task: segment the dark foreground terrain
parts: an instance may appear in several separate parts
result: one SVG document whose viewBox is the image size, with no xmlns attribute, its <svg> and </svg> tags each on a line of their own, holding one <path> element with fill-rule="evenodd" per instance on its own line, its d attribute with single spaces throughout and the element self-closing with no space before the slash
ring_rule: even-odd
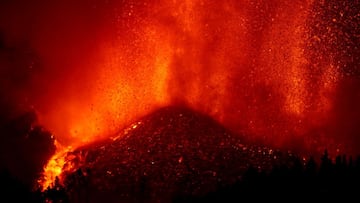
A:
<svg viewBox="0 0 360 203">
<path fill-rule="evenodd" d="M 245 144 L 241 136 L 232 134 L 209 117 L 182 107 L 169 107 L 163 108 L 140 120 L 110 139 L 101 141 L 81 148 L 68 155 L 71 164 L 75 166 L 75 171 L 63 174 L 64 184 L 57 183 L 43 192 L 38 191 L 32 192 L 4 170 L 1 174 L 1 181 L 2 187 L 1 202 L 153 202 L 239 202 L 261 200 L 309 201 L 315 198 L 321 200 L 330 200 L 336 197 L 344 199 L 351 198 L 359 199 L 360 159 L 353 160 L 349 157 L 336 157 L 336 161 L 332 161 L 326 152 L 319 161 L 310 157 L 305 161 L 301 158 L 289 152 L 283 152 L 266 147 Z"/>
</svg>

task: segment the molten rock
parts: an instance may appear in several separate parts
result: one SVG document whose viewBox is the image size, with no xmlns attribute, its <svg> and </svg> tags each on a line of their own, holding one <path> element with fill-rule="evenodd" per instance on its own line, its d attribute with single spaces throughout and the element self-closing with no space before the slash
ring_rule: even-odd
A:
<svg viewBox="0 0 360 203">
<path fill-rule="evenodd" d="M 249 146 L 243 143 L 241 137 L 231 133 L 209 117 L 182 107 L 168 107 L 159 110 L 144 118 L 110 139 L 81 148 L 68 155 L 74 165 L 78 168 L 77 172 L 65 174 L 65 185 L 70 192 L 70 198 L 76 202 L 86 198 L 91 202 L 114 202 L 163 201 L 168 202 L 179 196 L 200 196 L 216 190 L 220 187 L 233 184 L 240 179 L 250 165 L 262 171 L 269 171 L 273 165 L 280 161 L 290 157 L 289 154 L 282 154 L 267 147 L 255 146 Z"/>
</svg>

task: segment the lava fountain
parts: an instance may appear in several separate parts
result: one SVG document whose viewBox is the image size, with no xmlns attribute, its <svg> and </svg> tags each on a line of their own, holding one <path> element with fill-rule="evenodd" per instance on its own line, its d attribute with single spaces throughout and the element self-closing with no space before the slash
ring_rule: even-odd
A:
<svg viewBox="0 0 360 203">
<path fill-rule="evenodd" d="M 26 98 L 26 102 L 37 110 L 42 124 L 52 131 L 57 139 L 58 151 L 46 166 L 44 186 L 48 186 L 53 178 L 61 173 L 65 161 L 62 154 L 84 144 L 111 136 L 130 123 L 162 106 L 181 103 L 210 116 L 234 132 L 247 135 L 248 142 L 264 143 L 271 146 L 313 153 L 319 152 L 326 148 L 335 152 L 358 153 L 360 140 L 356 137 L 360 130 L 356 121 L 360 116 L 358 104 L 360 97 L 359 80 L 357 67 L 359 63 L 359 1 L 345 2 L 322 0 L 291 1 L 259 0 L 229 0 L 221 1 L 187 0 L 183 1 L 151 0 L 142 1 L 134 0 L 123 2 L 113 0 L 105 1 L 54 1 L 50 3 L 26 4 L 22 8 L 10 3 L 5 7 L 13 13 L 23 13 L 23 18 L 10 15 L 10 20 L 15 26 L 1 21 L 2 28 L 13 42 L 22 37 L 14 34 L 22 31 L 28 34 L 29 46 L 40 62 L 34 66 L 37 71 L 31 75 L 31 84 L 23 88 L 25 93 L 15 97 L 15 102 Z"/>
</svg>

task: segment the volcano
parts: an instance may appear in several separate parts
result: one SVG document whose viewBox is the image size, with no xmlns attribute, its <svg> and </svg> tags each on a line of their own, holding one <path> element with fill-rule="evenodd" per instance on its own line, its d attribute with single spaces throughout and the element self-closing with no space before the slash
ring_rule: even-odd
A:
<svg viewBox="0 0 360 203">
<path fill-rule="evenodd" d="M 207 116 L 184 107 L 172 107 L 160 109 L 141 119 L 111 138 L 82 147 L 67 155 L 69 162 L 76 171 L 64 173 L 64 183 L 74 201 L 87 199 L 91 202 L 138 202 L 142 199 L 147 202 L 162 201 L 168 202 L 179 196 L 200 196 L 216 190 L 220 187 L 233 184 L 238 181 L 250 166 L 262 171 L 268 171 L 278 162 L 290 158 L 292 153 L 282 153 L 267 147 L 244 144 L 242 136 L 231 133 L 211 118 Z"/>
</svg>

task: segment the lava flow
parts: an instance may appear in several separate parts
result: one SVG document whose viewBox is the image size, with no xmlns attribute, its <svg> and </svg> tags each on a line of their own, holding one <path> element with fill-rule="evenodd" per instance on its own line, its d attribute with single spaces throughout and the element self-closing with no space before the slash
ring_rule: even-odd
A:
<svg viewBox="0 0 360 203">
<path fill-rule="evenodd" d="M 38 183 L 42 188 L 44 190 L 50 187 L 50 188 L 54 186 L 53 184 L 54 184 L 56 177 L 60 178 L 62 172 L 65 171 L 71 171 L 72 167 L 68 165 L 67 166 L 68 161 L 67 158 L 68 158 L 67 154 L 72 151 L 72 147 L 70 146 L 69 146 L 65 148 L 60 145 L 59 145 L 57 141 L 55 141 L 55 146 L 56 144 L 57 149 L 56 153 L 51 157 L 47 164 L 44 168 L 44 175 L 38 181 Z"/>
<path fill-rule="evenodd" d="M 93 0 L 65 1 L 55 0 L 47 3 L 39 1 L 20 4 L 6 0 L 0 8 L 0 28 L 3 32 L 1 46 L 6 47 L 8 55 L 24 56 L 22 62 L 17 63 L 10 57 L 9 61 L 1 60 L 1 71 L 11 79 L 1 79 L 2 87 L 0 93 L 6 95 L 9 101 L 20 106 L 30 106 L 37 111 L 40 123 L 52 132 L 61 146 L 45 168 L 44 187 L 48 186 L 52 179 L 63 171 L 64 158 L 69 146 L 75 148 L 92 142 L 110 137 L 129 124 L 161 107 L 181 104 L 211 117 L 234 133 L 245 135 L 246 142 L 309 153 L 319 153 L 325 149 L 337 153 L 360 153 L 359 125 L 360 111 L 359 49 L 360 1 L 300 0 L 226 0 L 222 1 L 208 0 L 157 0 L 101 1 Z"/>
</svg>

